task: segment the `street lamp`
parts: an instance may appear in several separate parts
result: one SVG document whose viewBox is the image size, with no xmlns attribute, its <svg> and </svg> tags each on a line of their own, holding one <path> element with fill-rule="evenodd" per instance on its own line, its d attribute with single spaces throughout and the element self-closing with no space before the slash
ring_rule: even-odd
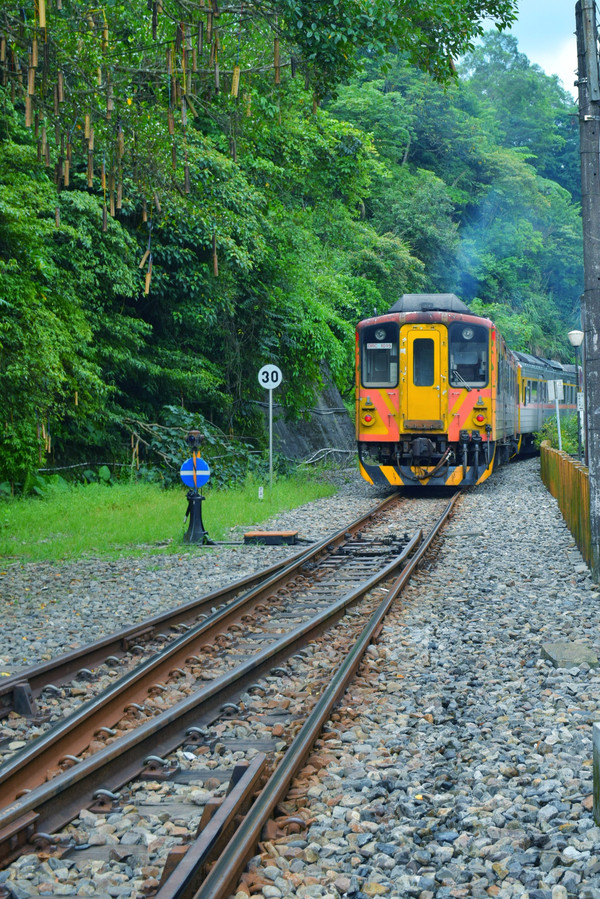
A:
<svg viewBox="0 0 600 899">
<path fill-rule="evenodd" d="M 577 422 L 578 426 L 577 430 L 578 438 L 578 457 L 580 461 L 582 457 L 581 436 L 581 419 L 579 395 L 580 395 L 579 360 L 579 350 L 584 338 L 584 332 L 580 330 L 573 330 L 568 333 L 568 338 L 575 351 L 576 369 L 577 393 Z"/>
</svg>

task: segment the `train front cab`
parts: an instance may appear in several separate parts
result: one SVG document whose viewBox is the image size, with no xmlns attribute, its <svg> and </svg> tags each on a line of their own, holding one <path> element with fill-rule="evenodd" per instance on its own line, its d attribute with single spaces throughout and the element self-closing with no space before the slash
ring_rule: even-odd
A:
<svg viewBox="0 0 600 899">
<path fill-rule="evenodd" d="M 428 316 L 390 315 L 359 325 L 357 344 L 357 436 L 361 474 L 370 483 L 403 486 L 446 486 L 476 484 L 486 479 L 493 467 L 495 444 L 495 407 L 496 336 L 490 321 L 473 316 L 437 313 Z"/>
</svg>

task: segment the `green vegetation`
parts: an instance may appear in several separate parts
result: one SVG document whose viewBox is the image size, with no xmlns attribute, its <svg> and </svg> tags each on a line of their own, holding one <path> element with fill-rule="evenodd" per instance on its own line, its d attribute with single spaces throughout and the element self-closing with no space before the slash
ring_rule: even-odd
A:
<svg viewBox="0 0 600 899">
<path fill-rule="evenodd" d="M 514 0 L 283 0 L 232 2 L 108 3 L 101 7 L 7 1 L 0 24 L 0 480 L 0 492 L 22 493 L 41 467 L 72 472 L 129 469 L 140 478 L 172 484 L 183 456 L 182 435 L 193 419 L 209 436 L 205 454 L 218 462 L 224 485 L 242 482 L 267 440 L 256 373 L 265 361 L 278 363 L 285 377 L 277 396 L 291 419 L 303 415 L 324 377 L 332 377 L 346 401 L 352 397 L 355 323 L 387 308 L 405 291 L 452 291 L 498 322 L 513 347 L 567 361 L 571 352 L 565 334 L 575 322 L 582 280 L 577 121 L 571 97 L 521 54 L 513 37 L 483 29 L 511 23 Z M 452 59 L 463 59 L 456 79 Z"/>
<path fill-rule="evenodd" d="M 578 452 L 578 417 L 575 413 L 571 415 L 561 417 L 560 421 L 562 450 L 572 456 L 577 456 Z M 558 429 L 556 416 L 550 416 L 544 423 L 543 427 L 535 436 L 536 447 L 540 448 L 542 441 L 549 441 L 551 446 L 556 449 L 559 449 L 558 433 Z"/>
<path fill-rule="evenodd" d="M 86 557 L 141 555 L 160 553 L 207 552 L 211 549 L 182 544 L 182 539 L 188 524 L 184 519 L 187 506 L 184 489 L 161 490 L 156 484 L 123 484 L 108 486 L 101 483 L 73 486 L 60 481 L 47 487 L 42 498 L 22 498 L 0 506 L 0 556 L 5 563 L 31 561 L 58 561 Z M 233 526 L 250 529 L 273 515 L 335 492 L 331 484 L 300 475 L 275 479 L 272 490 L 265 486 L 263 500 L 258 499 L 258 481 L 249 478 L 245 485 L 230 490 L 208 490 L 203 505 L 203 522 L 212 540 L 231 540 L 230 530 Z M 242 540 L 239 531 L 234 540 Z"/>
</svg>

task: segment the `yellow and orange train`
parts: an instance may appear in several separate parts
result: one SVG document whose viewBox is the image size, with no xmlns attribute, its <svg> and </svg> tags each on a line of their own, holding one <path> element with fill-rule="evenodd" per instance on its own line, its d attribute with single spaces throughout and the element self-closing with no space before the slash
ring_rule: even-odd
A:
<svg viewBox="0 0 600 899">
<path fill-rule="evenodd" d="M 455 294 L 406 294 L 386 314 L 361 321 L 356 330 L 356 431 L 361 475 L 372 484 L 403 486 L 456 486 L 480 484 L 496 466 L 518 454 L 534 450 L 533 435 L 555 410 L 548 381 L 563 381 L 564 395 L 560 410 L 571 413 L 576 409 L 576 367 L 509 350 L 491 320 L 473 314 Z"/>
</svg>

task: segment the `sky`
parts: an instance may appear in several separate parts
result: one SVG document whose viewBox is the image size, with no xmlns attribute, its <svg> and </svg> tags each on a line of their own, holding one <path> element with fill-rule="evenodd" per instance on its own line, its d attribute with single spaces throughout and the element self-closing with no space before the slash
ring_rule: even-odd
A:
<svg viewBox="0 0 600 899">
<path fill-rule="evenodd" d="M 518 0 L 519 13 L 517 21 L 509 33 L 513 34 L 518 40 L 520 51 L 524 53 L 532 63 L 536 63 L 548 74 L 558 74 L 565 89 L 577 98 L 577 88 L 573 85 L 576 78 L 577 61 L 575 31 L 575 0 Z"/>
</svg>

